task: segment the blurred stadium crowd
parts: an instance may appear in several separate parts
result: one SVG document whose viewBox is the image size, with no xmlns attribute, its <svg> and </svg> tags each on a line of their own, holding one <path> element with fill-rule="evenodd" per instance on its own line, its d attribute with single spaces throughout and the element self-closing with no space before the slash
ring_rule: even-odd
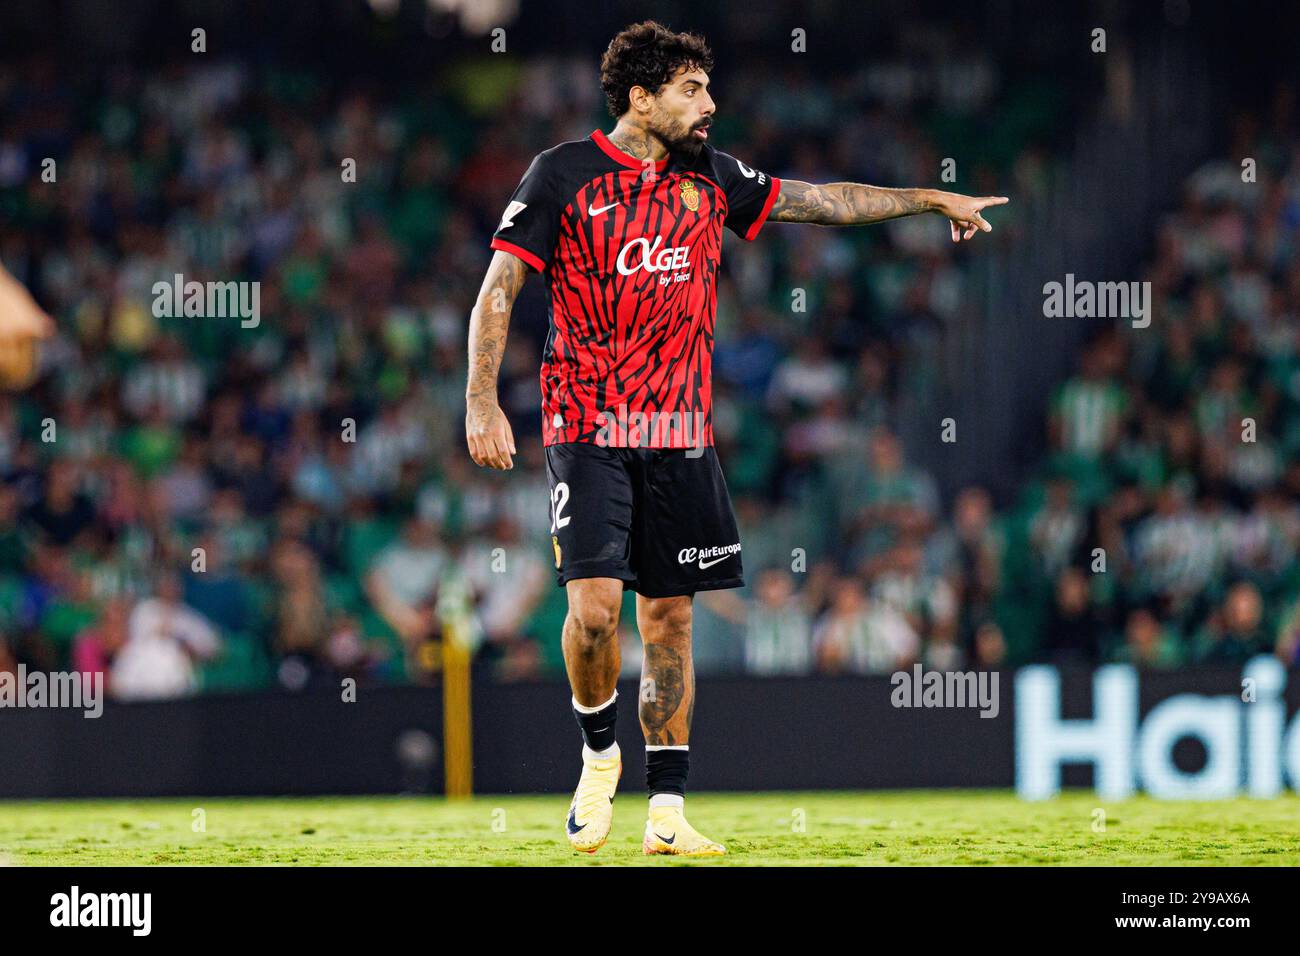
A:
<svg viewBox="0 0 1300 956">
<path fill-rule="evenodd" d="M 119 698 L 366 680 L 423 681 L 437 672 L 444 619 L 470 608 L 480 664 L 503 680 L 563 672 L 558 641 L 566 604 L 551 572 L 547 486 L 541 468 L 537 368 L 546 319 L 542 284 L 534 278 L 516 313 L 500 391 L 521 450 L 513 473 L 477 471 L 463 449 L 466 318 L 488 257 L 487 238 L 532 154 L 606 126 L 590 60 L 469 65 L 449 77 L 443 98 L 380 98 L 364 84 L 338 91 L 310 72 L 252 70 L 238 61 L 144 75 L 122 66 L 97 90 L 71 86 L 39 62 L 0 70 L 0 260 L 49 307 L 61 327 L 36 390 L 0 402 L 0 665 L 102 670 Z M 931 476 L 911 466 L 893 428 L 895 401 L 927 371 L 910 360 L 914 344 L 970 309 L 964 246 L 952 247 L 944 224 L 924 217 L 858 231 L 770 226 L 754 245 L 727 239 L 715 354 L 715 430 L 742 531 L 748 587 L 697 600 L 696 667 L 702 673 L 889 672 L 918 658 L 933 667 L 999 666 L 1033 660 L 1129 660 L 1150 668 L 1239 659 L 1270 648 L 1294 662 L 1300 642 L 1300 328 L 1300 148 L 1293 101 L 1261 124 L 1240 123 L 1225 156 L 1257 156 L 1259 183 L 1245 188 L 1235 159 L 1206 164 L 1153 240 L 1154 322 L 1149 330 L 1112 330 L 1093 341 L 1045 411 L 1052 452 L 1018 501 L 999 503 L 975 486 L 942 503 Z M 956 188 L 1022 197 L 1038 189 L 1063 112 L 1051 85 L 1009 85 L 979 56 L 929 72 L 885 61 L 831 85 L 751 64 L 722 83 L 716 139 L 746 162 L 785 178 L 935 185 L 944 142 L 961 141 L 977 157 Z M 260 280 L 261 320 L 155 317 L 152 286 L 179 274 L 192 281 Z M 632 614 L 625 614 L 626 668 L 640 668 Z M 1014 202 L 991 241 L 1015 241 Z M 41 181 L 42 158 L 57 159 L 57 182 Z M 1255 441 L 1242 442 L 1243 417 L 1255 420 Z"/>
</svg>

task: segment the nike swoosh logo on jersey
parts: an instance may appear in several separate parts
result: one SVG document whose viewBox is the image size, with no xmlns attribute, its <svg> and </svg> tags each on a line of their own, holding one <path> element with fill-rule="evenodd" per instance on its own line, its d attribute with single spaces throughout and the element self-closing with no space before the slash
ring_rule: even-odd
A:
<svg viewBox="0 0 1300 956">
<path fill-rule="evenodd" d="M 617 201 L 608 205 L 597 208 L 590 204 L 588 208 L 588 216 L 593 217 L 599 215 L 621 204 Z"/>
<path fill-rule="evenodd" d="M 727 554 L 710 561 L 706 562 L 701 558 L 698 563 L 699 569 L 703 570 L 723 561 L 732 556 L 733 555 Z"/>
</svg>

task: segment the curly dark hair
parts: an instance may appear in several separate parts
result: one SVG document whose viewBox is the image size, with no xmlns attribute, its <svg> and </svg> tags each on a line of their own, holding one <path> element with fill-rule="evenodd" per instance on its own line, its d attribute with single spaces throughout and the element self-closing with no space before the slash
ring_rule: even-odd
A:
<svg viewBox="0 0 1300 956">
<path fill-rule="evenodd" d="M 681 67 L 710 71 L 713 65 L 713 56 L 703 37 L 689 33 L 675 33 L 656 21 L 648 20 L 625 28 L 612 39 L 602 58 L 600 78 L 610 114 L 617 119 L 629 109 L 629 91 L 635 85 L 656 94 Z"/>
</svg>

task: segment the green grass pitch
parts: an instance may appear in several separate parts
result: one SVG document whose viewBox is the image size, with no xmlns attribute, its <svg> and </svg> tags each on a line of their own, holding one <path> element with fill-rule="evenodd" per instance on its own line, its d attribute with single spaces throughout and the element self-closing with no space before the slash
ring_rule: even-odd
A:
<svg viewBox="0 0 1300 956">
<path fill-rule="evenodd" d="M 1073 792 L 1043 803 L 1027 803 L 1004 791 L 915 791 L 911 792 L 794 792 L 751 794 L 698 794 L 688 798 L 688 816 L 699 830 L 729 845 L 728 857 L 694 861 L 644 857 L 639 847 L 646 803 L 639 793 L 619 797 L 611 839 L 596 855 L 574 853 L 563 837 L 566 796 L 483 796 L 456 803 L 433 797 L 101 800 L 0 802 L 0 863 L 11 865 L 669 865 L 1219 865 L 1299 865 L 1300 855 L 1300 796 L 1289 794 L 1276 800 L 1170 803 L 1141 798 L 1107 804 L 1091 793 Z"/>
</svg>

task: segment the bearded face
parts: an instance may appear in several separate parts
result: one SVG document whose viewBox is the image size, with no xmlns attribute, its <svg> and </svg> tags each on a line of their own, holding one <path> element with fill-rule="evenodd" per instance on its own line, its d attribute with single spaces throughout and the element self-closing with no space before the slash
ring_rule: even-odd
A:
<svg viewBox="0 0 1300 956">
<path fill-rule="evenodd" d="M 697 157 L 707 139 L 706 131 L 711 124 L 711 117 L 694 117 L 688 118 L 672 113 L 661 104 L 651 119 L 649 129 L 665 146 L 672 154 L 691 160 Z"/>
<path fill-rule="evenodd" d="M 697 69 L 683 69 L 655 95 L 652 108 L 646 123 L 649 132 L 657 138 L 669 152 L 688 161 L 694 160 L 707 140 L 715 106 L 707 91 L 708 75 Z"/>
</svg>

